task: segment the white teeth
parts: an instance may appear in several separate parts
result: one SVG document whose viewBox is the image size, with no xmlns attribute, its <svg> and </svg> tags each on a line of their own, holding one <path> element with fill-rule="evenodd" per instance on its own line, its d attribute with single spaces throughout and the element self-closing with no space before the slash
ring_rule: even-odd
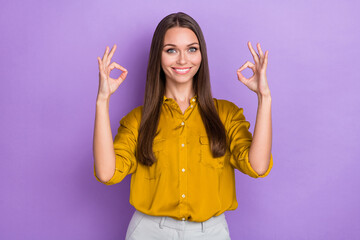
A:
<svg viewBox="0 0 360 240">
<path fill-rule="evenodd" d="M 183 69 L 176 69 L 175 67 L 175 71 L 181 72 L 185 72 L 189 70 L 191 68 Z"/>
</svg>

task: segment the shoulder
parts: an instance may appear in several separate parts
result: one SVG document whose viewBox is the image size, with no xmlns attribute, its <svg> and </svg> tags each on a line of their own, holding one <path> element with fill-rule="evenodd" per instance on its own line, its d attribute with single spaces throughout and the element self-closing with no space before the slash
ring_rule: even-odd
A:
<svg viewBox="0 0 360 240">
<path fill-rule="evenodd" d="M 236 104 L 230 101 L 226 100 L 213 98 L 215 106 L 218 112 L 219 117 L 225 126 L 225 127 L 233 121 L 244 120 L 245 118 L 243 114 L 243 108 L 239 108 Z"/>
<path fill-rule="evenodd" d="M 239 109 L 237 105 L 230 101 L 222 99 L 213 98 L 215 106 L 220 116 L 221 115 L 226 115 L 230 114 L 236 110 Z"/>
<path fill-rule="evenodd" d="M 138 106 L 131 110 L 127 115 L 127 116 L 132 117 L 137 119 L 141 119 L 142 111 L 143 106 L 141 105 L 139 106 Z"/>
<path fill-rule="evenodd" d="M 136 107 L 129 112 L 120 120 L 120 124 L 125 125 L 129 125 L 132 127 L 137 129 L 140 125 L 142 113 L 142 110 L 143 106 L 141 105 Z"/>
</svg>

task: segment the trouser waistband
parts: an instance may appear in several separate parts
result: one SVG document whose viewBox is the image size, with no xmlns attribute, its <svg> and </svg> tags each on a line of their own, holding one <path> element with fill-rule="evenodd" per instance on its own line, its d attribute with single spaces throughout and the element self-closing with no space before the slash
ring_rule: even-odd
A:
<svg viewBox="0 0 360 240">
<path fill-rule="evenodd" d="M 196 222 L 184 220 L 177 220 L 171 217 L 161 216 L 154 216 L 145 214 L 137 210 L 136 210 L 134 214 L 136 214 L 145 218 L 149 219 L 158 223 L 160 228 L 163 228 L 163 226 L 176 229 L 179 230 L 192 230 L 201 229 L 205 233 L 205 229 L 216 225 L 222 222 L 226 221 L 225 214 L 223 213 L 218 216 L 211 217 L 211 218 L 205 221 L 201 222 Z"/>
</svg>

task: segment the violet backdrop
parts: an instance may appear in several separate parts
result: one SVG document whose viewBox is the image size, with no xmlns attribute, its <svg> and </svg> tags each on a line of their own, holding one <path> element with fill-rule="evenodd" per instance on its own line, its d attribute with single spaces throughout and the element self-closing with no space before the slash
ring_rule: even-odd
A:
<svg viewBox="0 0 360 240">
<path fill-rule="evenodd" d="M 190 14 L 201 25 L 207 44 L 213 97 L 230 100 L 242 108 L 253 132 L 257 108 L 257 96 L 237 79 L 236 70 L 248 60 L 254 62 L 246 44 L 250 40 L 254 46 L 259 41 L 264 51 L 269 49 L 269 59 L 267 75 L 272 97 L 273 144 L 274 167 L 266 178 L 255 179 L 236 171 L 238 209 L 226 212 L 232 239 L 279 239 L 360 239 L 359 153 L 360 133 L 359 129 L 360 47 L 358 1 L 283 1 L 269 0 L 247 1 L 188 1 L 133 1 L 2 1 L 0 12 L 1 93 L 0 110 L 1 135 L 0 140 L 0 239 L 124 239 L 127 227 L 135 208 L 129 204 L 130 174 L 119 184 L 107 186 L 97 182 L 93 174 L 93 158 L 92 147 L 96 97 L 98 86 L 98 56 L 102 57 L 106 46 L 118 45 L 113 60 L 127 68 L 129 72 L 127 79 L 111 97 L 110 116 L 113 138 L 116 133 L 121 118 L 135 107 L 142 104 L 147 63 L 152 35 L 159 21 L 168 14 L 180 11 Z M 117 77 L 121 72 L 115 69 L 110 76 Z M 244 75 L 250 77 L 252 72 L 247 68 Z"/>
</svg>

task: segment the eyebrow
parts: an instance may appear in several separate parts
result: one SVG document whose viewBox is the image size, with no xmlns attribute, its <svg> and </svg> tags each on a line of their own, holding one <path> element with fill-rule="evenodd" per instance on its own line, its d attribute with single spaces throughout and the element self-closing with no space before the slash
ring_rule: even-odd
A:
<svg viewBox="0 0 360 240">
<path fill-rule="evenodd" d="M 176 47 L 176 45 L 172 44 L 167 44 L 162 47 L 171 46 Z M 199 43 L 196 42 L 192 43 L 186 46 L 192 46 L 190 45 L 198 44 L 199 46 Z"/>
</svg>

